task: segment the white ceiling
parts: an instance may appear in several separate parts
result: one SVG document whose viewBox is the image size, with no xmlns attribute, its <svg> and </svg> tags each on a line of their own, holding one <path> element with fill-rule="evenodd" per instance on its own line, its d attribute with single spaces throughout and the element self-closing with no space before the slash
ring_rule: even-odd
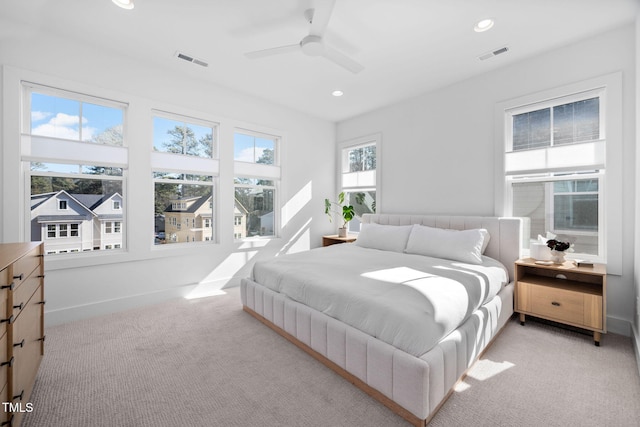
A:
<svg viewBox="0 0 640 427">
<path fill-rule="evenodd" d="M 310 57 L 298 52 L 258 59 L 247 59 L 246 52 L 297 43 L 310 31 L 303 12 L 316 0 L 135 0 L 134 10 L 120 9 L 109 0 L 16 0 L 0 2 L 0 39 L 20 36 L 29 37 L 38 32 L 81 38 L 88 43 L 173 70 L 189 78 L 209 81 L 332 121 L 339 121 L 470 77 L 574 41 L 634 22 L 638 8 L 638 0 L 337 0 L 325 36 L 325 42 L 350 56 L 366 68 L 356 75 L 320 57 Z M 473 25 L 486 16 L 495 19 L 495 27 L 486 33 L 474 33 Z M 177 59 L 176 50 L 210 63 L 206 68 Z M 510 47 L 508 53 L 481 62 L 477 56 L 504 46 Z M 330 94 L 335 88 L 344 91 L 344 96 L 336 98 Z"/>
</svg>

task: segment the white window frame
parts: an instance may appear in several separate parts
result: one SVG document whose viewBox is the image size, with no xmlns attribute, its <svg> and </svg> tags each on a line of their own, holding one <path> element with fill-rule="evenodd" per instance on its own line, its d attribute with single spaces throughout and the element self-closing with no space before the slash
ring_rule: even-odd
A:
<svg viewBox="0 0 640 427">
<path fill-rule="evenodd" d="M 601 255 L 594 261 L 606 263 L 608 274 L 622 274 L 622 243 L 623 239 L 622 220 L 623 155 L 622 144 L 623 137 L 622 132 L 622 73 L 617 72 L 591 79 L 497 103 L 494 110 L 495 136 L 495 208 L 496 215 L 511 216 L 511 198 L 508 181 L 505 177 L 507 172 L 505 162 L 506 142 L 510 131 L 505 115 L 505 111 L 547 100 L 551 100 L 602 88 L 606 90 L 606 102 L 599 107 L 605 118 L 602 123 L 606 126 L 606 178 L 601 181 L 604 196 L 602 201 L 604 208 L 601 214 L 605 226 L 599 231 L 603 236 L 603 243 L 599 251 Z"/>
<path fill-rule="evenodd" d="M 368 191 L 375 191 L 376 197 L 376 212 L 380 212 L 381 192 L 381 166 L 382 162 L 381 149 L 381 134 L 373 134 L 344 141 L 338 144 L 337 157 L 338 172 L 337 179 L 338 186 L 336 194 L 341 192 L 350 193 Z M 345 185 L 344 180 L 344 175 L 348 173 L 349 165 L 348 152 L 354 149 L 363 147 L 373 145 L 376 147 L 376 159 L 375 178 L 375 184 L 367 183 L 362 185 L 358 184 L 352 185 Z M 357 234 L 358 230 L 349 229 L 349 233 Z M 370 175 L 372 170 L 362 171 Z M 357 174 L 360 172 L 353 172 Z"/>
<path fill-rule="evenodd" d="M 216 120 L 205 118 L 206 115 L 196 112 L 187 112 L 180 109 L 170 112 L 165 109 L 152 109 L 152 116 L 212 128 L 212 158 L 202 157 L 183 154 L 153 151 L 153 138 L 150 142 L 152 172 L 163 172 L 191 175 L 199 175 L 211 177 L 211 180 L 202 182 L 179 179 L 172 179 L 152 178 L 155 200 L 155 183 L 194 185 L 207 185 L 212 187 L 212 219 L 214 226 L 209 228 L 212 233 L 212 238 L 196 242 L 192 236 L 192 241 L 177 242 L 166 235 L 166 242 L 191 243 L 191 245 L 165 244 L 159 245 L 155 244 L 155 231 L 151 230 L 149 241 L 153 250 L 168 250 L 175 248 L 205 244 L 215 244 L 219 242 L 219 232 L 216 219 L 219 218 L 219 210 L 215 202 L 219 196 L 219 184 L 220 162 L 218 158 L 219 149 L 218 145 L 220 129 L 220 123 Z M 186 209 L 186 202 L 172 203 L 173 209 L 180 210 Z M 171 225 L 182 231 L 182 223 L 172 216 Z M 189 226 L 188 219 L 185 219 L 185 226 Z"/>
<path fill-rule="evenodd" d="M 280 191 L 281 178 L 282 174 L 281 165 L 281 157 L 282 145 L 285 138 L 284 132 L 266 128 L 247 125 L 243 126 L 235 126 L 233 134 L 239 133 L 256 137 L 272 139 L 274 142 L 274 164 L 272 165 L 234 160 L 234 177 L 240 178 L 259 179 L 269 180 L 273 182 L 273 186 L 259 186 L 265 188 L 269 188 L 274 190 L 273 210 L 274 217 L 273 224 L 274 231 L 273 235 L 265 236 L 249 236 L 239 239 L 233 229 L 237 226 L 234 222 L 229 228 L 234 237 L 234 241 L 238 241 L 254 239 L 271 239 L 278 238 L 281 234 L 282 220 L 280 200 L 281 196 Z M 246 187 L 247 185 L 234 183 L 233 192 L 234 198 L 231 209 L 235 209 L 235 190 L 237 186 Z"/>
<path fill-rule="evenodd" d="M 31 198 L 30 183 L 33 176 L 52 176 L 79 179 L 122 181 L 122 197 L 126 204 L 126 190 L 128 163 L 128 153 L 126 133 L 128 104 L 127 103 L 60 88 L 52 87 L 21 80 L 21 113 L 22 117 L 21 130 L 20 156 L 24 172 L 24 222 L 26 239 L 30 240 L 31 209 L 30 202 Z M 121 109 L 123 114 L 123 140 L 121 145 L 98 144 L 88 141 L 81 141 L 81 132 L 78 140 L 36 135 L 31 135 L 31 96 L 33 92 L 55 97 L 112 108 Z M 31 171 L 31 162 L 40 162 L 50 164 L 78 165 L 78 173 L 66 173 L 46 171 Z M 97 165 L 101 166 L 119 168 L 123 170 L 121 176 L 83 174 L 80 165 Z M 57 210 L 69 210 L 69 199 L 61 199 L 57 201 Z M 104 256 L 106 252 L 85 250 L 83 253 L 98 257 Z M 56 253 L 80 253 L 79 250 L 63 250 Z M 70 235 L 72 231 L 68 226 L 67 231 L 67 237 L 76 237 Z M 66 209 L 60 206 L 61 201 L 66 201 Z M 60 230 L 56 226 L 56 236 L 59 237 Z M 127 217 L 123 213 L 123 221 Z M 100 159 L 99 163 L 94 159 Z"/>
</svg>

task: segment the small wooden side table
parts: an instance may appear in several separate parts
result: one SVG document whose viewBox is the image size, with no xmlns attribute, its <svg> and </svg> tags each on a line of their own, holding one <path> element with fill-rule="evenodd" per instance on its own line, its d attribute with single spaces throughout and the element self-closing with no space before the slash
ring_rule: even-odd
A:
<svg viewBox="0 0 640 427">
<path fill-rule="evenodd" d="M 595 345 L 599 347 L 602 333 L 606 333 L 606 266 L 602 264 L 595 264 L 591 267 L 577 267 L 572 261 L 568 261 L 561 265 L 542 265 L 536 264 L 534 259 L 529 258 L 516 261 L 515 266 L 515 311 L 519 313 L 521 324 L 525 324 L 525 316 L 529 315 L 546 319 L 592 331 Z"/>
<path fill-rule="evenodd" d="M 355 241 L 357 237 L 347 235 L 347 237 L 340 237 L 337 235 L 326 235 L 322 237 L 322 245 L 323 247 L 335 244 L 347 243 L 351 243 Z"/>
</svg>

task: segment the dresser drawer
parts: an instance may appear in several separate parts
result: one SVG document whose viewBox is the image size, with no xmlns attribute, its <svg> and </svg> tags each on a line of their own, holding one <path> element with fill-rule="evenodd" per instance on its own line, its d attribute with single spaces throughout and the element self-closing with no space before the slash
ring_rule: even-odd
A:
<svg viewBox="0 0 640 427">
<path fill-rule="evenodd" d="M 14 289 L 18 288 L 22 282 L 26 280 L 42 262 L 42 258 L 40 255 L 40 247 L 35 247 L 25 255 L 16 261 L 13 265 L 13 275 L 12 279 L 15 284 Z M 40 275 L 38 271 L 33 275 Z"/>
<path fill-rule="evenodd" d="M 7 319 L 11 313 L 8 312 L 7 303 L 8 294 L 9 292 L 8 287 L 11 283 L 9 275 L 9 270 L 10 269 L 6 268 L 0 271 L 0 320 L 5 320 L 2 322 L 0 322 L 0 335 L 5 333 L 8 321 Z"/>
<path fill-rule="evenodd" d="M 525 304 L 527 311 L 534 315 L 538 315 L 545 318 L 592 329 L 602 329 L 602 296 L 547 286 L 538 286 L 533 284 L 523 283 L 519 283 L 521 293 L 517 300 L 528 300 Z"/>
<path fill-rule="evenodd" d="M 20 313 L 25 307 L 27 303 L 32 297 L 40 285 L 42 280 L 40 276 L 34 272 L 34 273 L 23 281 L 19 288 L 15 289 L 13 293 L 13 307 L 12 309 L 15 321 Z"/>
<path fill-rule="evenodd" d="M 38 298 L 37 294 L 27 303 L 20 316 L 13 325 L 14 332 L 13 337 L 13 351 L 14 359 L 12 371 L 13 396 L 13 400 L 27 402 L 33 382 L 42 357 L 42 341 L 43 335 L 41 318 L 42 312 L 42 306 L 37 303 Z M 21 395 L 21 399 L 15 397 Z"/>
<path fill-rule="evenodd" d="M 8 384 L 0 384 L 0 398 L 2 402 L 9 402 L 9 389 Z M 3 425 L 9 425 L 9 421 L 13 415 L 9 412 L 5 412 L 4 410 L 0 410 L 0 424 L 7 423 Z"/>
<path fill-rule="evenodd" d="M 584 308 L 583 295 L 579 293 L 553 288 L 541 286 L 531 286 L 531 311 L 540 315 L 572 323 L 583 324 Z"/>
<path fill-rule="evenodd" d="M 10 359 L 7 346 L 8 334 L 5 333 L 0 339 L 0 389 L 8 380 L 8 374 L 10 365 L 12 365 L 12 361 Z M 5 400 L 1 401 L 4 402 Z"/>
</svg>

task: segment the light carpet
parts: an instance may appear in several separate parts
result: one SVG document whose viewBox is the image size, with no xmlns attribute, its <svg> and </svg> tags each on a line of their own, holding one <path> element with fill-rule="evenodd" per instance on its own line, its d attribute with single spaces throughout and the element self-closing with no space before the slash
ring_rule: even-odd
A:
<svg viewBox="0 0 640 427">
<path fill-rule="evenodd" d="M 45 353 L 31 399 L 35 411 L 24 416 L 23 427 L 130 426 L 407 426 L 406 422 L 240 309 L 239 288 L 232 288 L 224 295 L 192 300 L 175 300 L 152 306 L 47 328 Z M 433 419 L 430 426 L 638 426 L 640 418 L 640 382 L 630 339 L 612 334 L 603 335 L 602 347 L 595 347 L 589 336 L 531 321 L 523 328 L 514 318 Z"/>
</svg>

